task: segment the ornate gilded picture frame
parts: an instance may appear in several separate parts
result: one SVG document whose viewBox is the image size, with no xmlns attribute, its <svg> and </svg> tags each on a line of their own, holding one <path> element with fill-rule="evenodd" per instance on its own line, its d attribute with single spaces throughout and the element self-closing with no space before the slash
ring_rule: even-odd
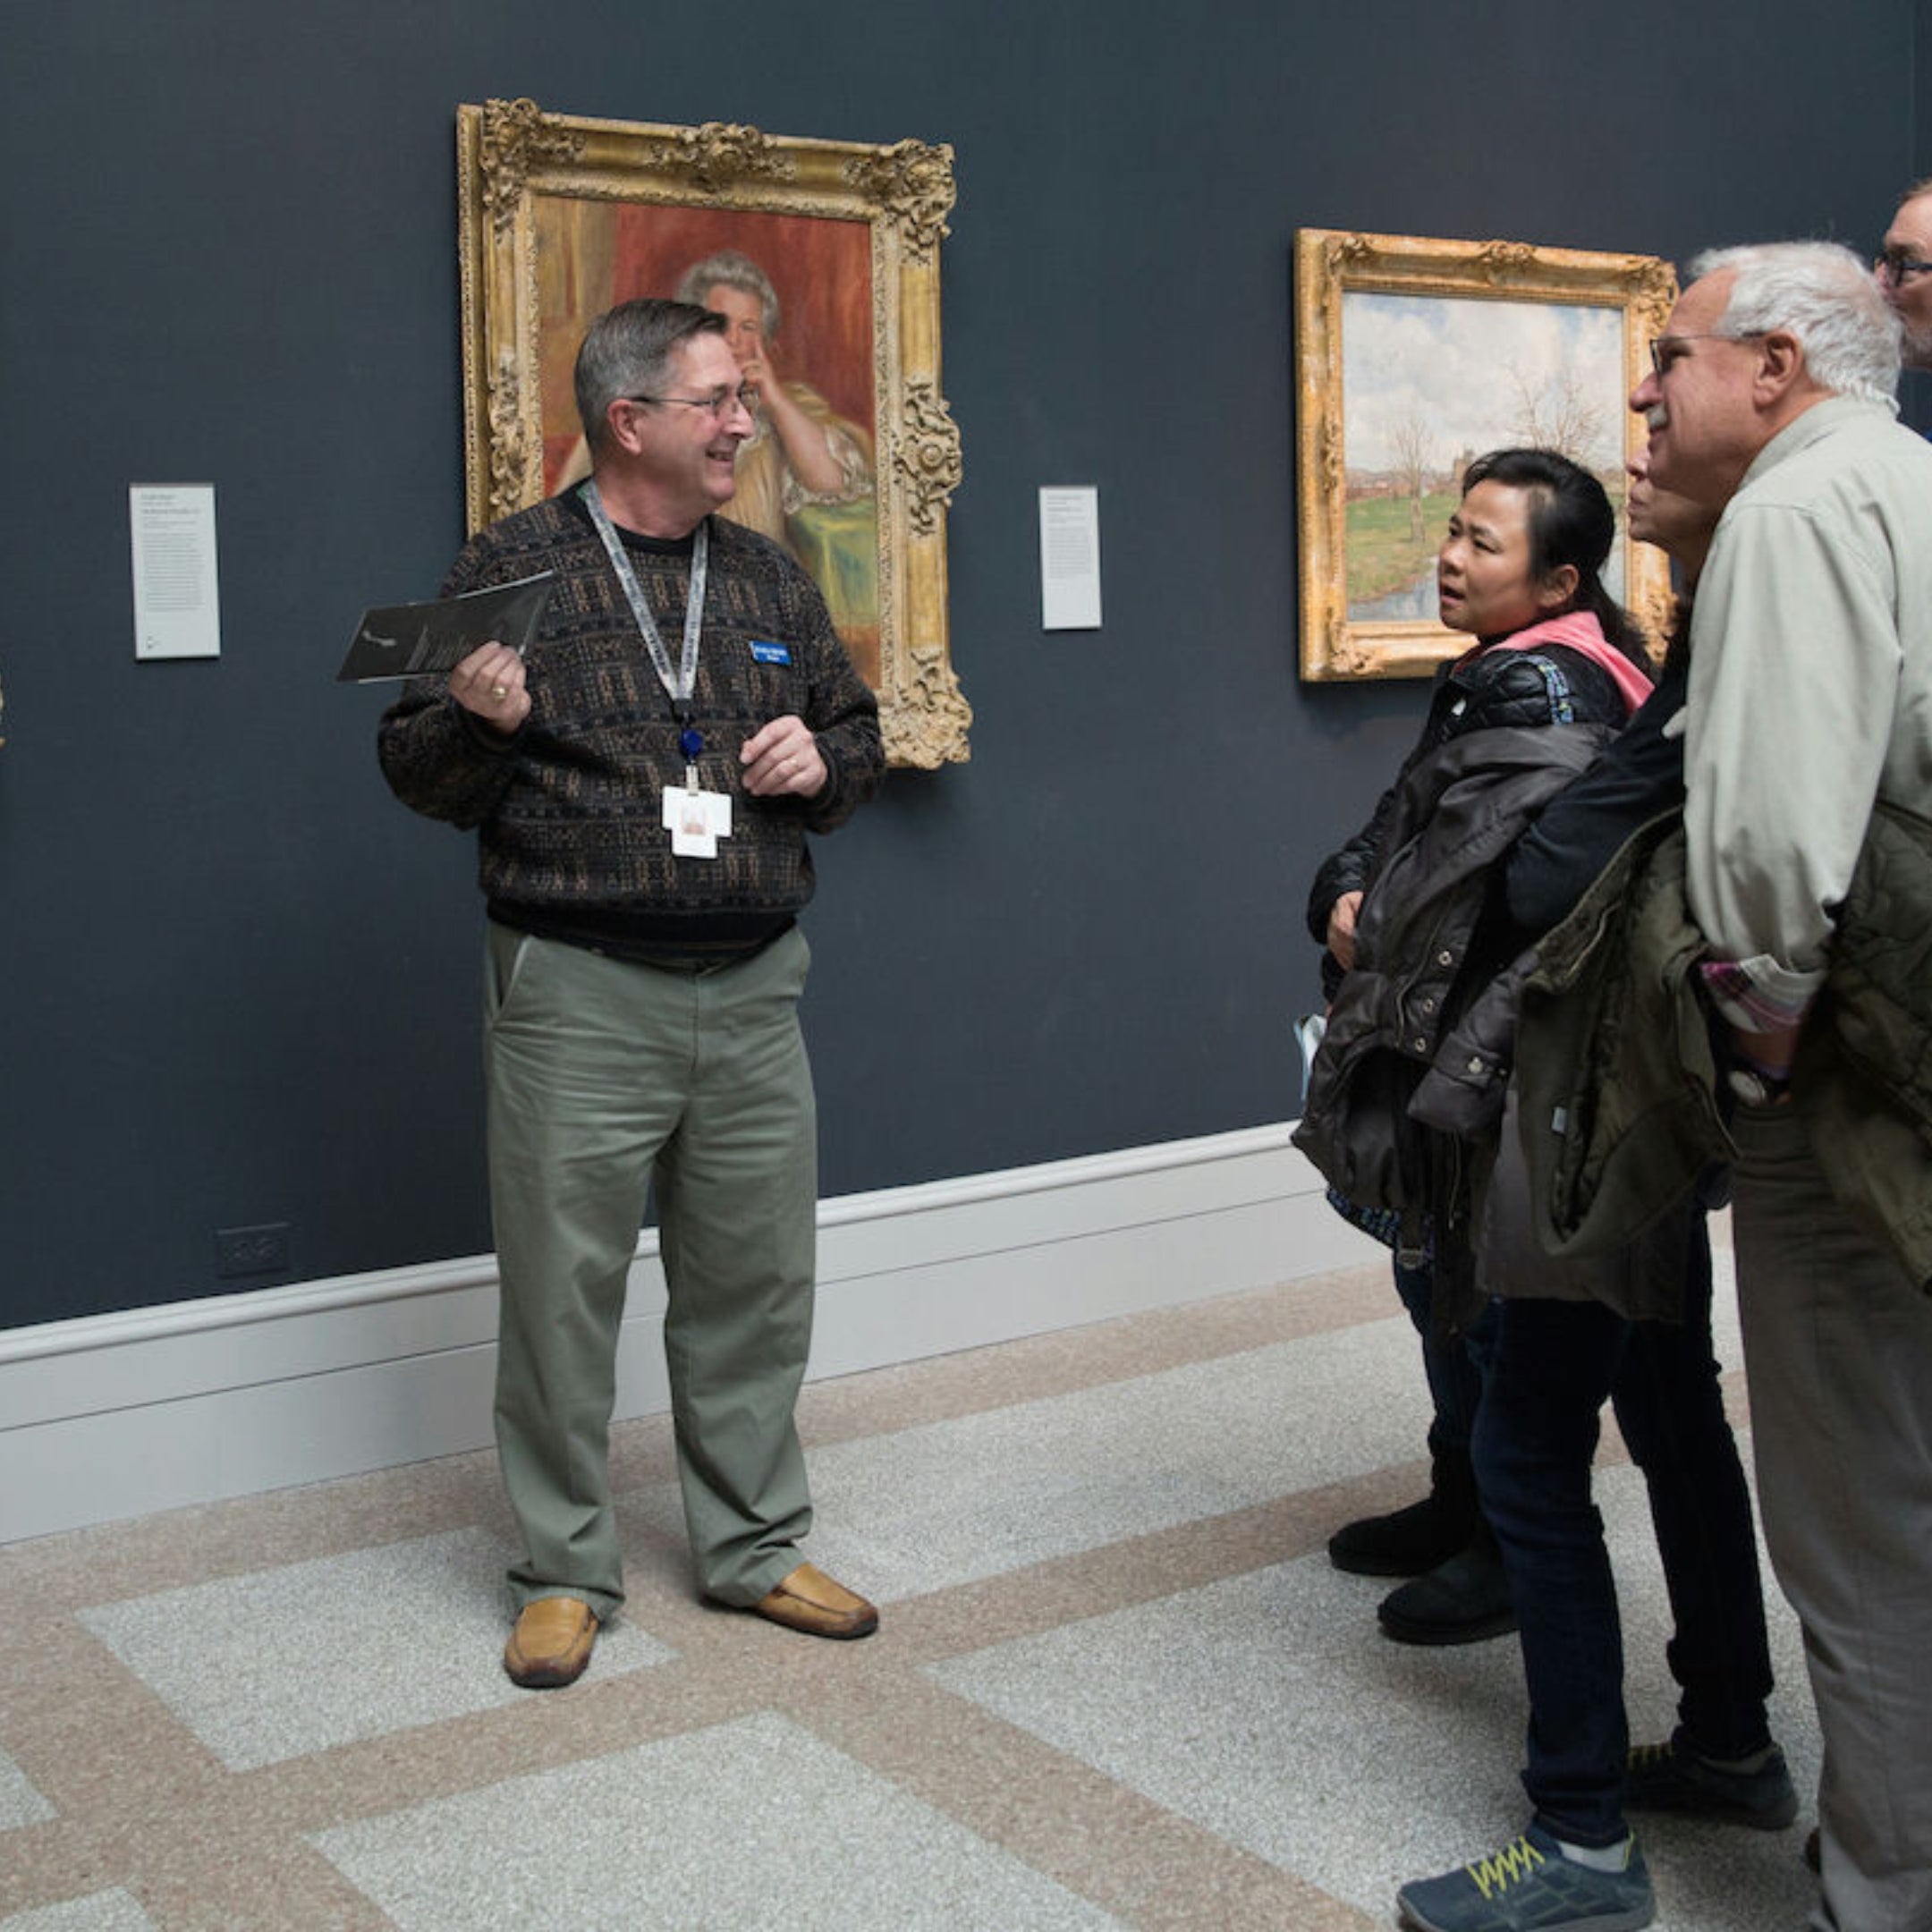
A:
<svg viewBox="0 0 1932 1932">
<path fill-rule="evenodd" d="M 939 246 L 954 199 L 951 147 L 905 140 L 889 148 L 765 135 L 755 128 L 714 123 L 691 128 L 549 114 L 526 98 L 458 108 L 458 161 L 467 518 L 472 530 L 563 488 L 587 467 L 570 378 L 583 329 L 613 303 L 639 296 L 678 296 L 742 313 L 760 341 L 758 431 L 741 453 L 738 495 L 726 513 L 784 543 L 818 580 L 855 664 L 877 692 L 888 761 L 925 769 L 967 759 L 970 713 L 950 663 L 945 514 L 961 476 L 960 440 L 940 389 Z"/>
<path fill-rule="evenodd" d="M 1322 230 L 1297 232 L 1295 285 L 1301 677 L 1308 682 L 1425 676 L 1470 640 L 1436 618 L 1434 561 L 1467 462 L 1492 448 L 1524 444 L 1558 448 L 1598 475 L 1621 512 L 1627 484 L 1623 465 L 1645 435 L 1627 405 L 1676 295 L 1667 263 L 1647 256 Z M 1619 538 L 1605 581 L 1657 638 L 1670 605 L 1668 564 L 1659 551 Z"/>
</svg>

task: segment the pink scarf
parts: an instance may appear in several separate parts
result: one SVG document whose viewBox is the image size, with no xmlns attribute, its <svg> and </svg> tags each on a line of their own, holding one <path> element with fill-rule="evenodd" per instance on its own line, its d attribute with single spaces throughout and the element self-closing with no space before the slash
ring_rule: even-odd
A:
<svg viewBox="0 0 1932 1932">
<path fill-rule="evenodd" d="M 1611 676 L 1625 703 L 1627 713 L 1633 713 L 1649 695 L 1654 686 L 1649 675 L 1606 640 L 1597 616 L 1591 612 L 1574 612 L 1538 623 L 1466 655 L 1470 658 L 1486 650 L 1518 650 L 1546 644 L 1563 645 L 1589 658 Z"/>
</svg>

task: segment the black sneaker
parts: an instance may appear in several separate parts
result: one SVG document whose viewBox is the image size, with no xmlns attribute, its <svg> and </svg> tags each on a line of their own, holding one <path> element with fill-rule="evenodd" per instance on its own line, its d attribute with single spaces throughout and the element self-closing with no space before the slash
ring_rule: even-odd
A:
<svg viewBox="0 0 1932 1932">
<path fill-rule="evenodd" d="M 1757 1768 L 1746 1770 L 1715 1764 L 1689 1748 L 1680 1733 L 1665 1743 L 1633 1746 L 1627 1758 L 1624 1804 L 1628 1809 L 1684 1813 L 1767 1831 L 1784 1829 L 1795 1820 L 1799 1805 L 1784 1754 L 1775 1743 L 1768 1747 Z"/>
</svg>

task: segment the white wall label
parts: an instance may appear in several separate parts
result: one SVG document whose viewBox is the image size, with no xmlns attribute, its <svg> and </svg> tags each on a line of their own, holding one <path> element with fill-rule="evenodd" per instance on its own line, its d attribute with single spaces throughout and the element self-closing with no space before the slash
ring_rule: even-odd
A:
<svg viewBox="0 0 1932 1932">
<path fill-rule="evenodd" d="M 1100 628 L 1102 623 L 1097 526 L 1097 491 L 1096 486 L 1039 488 L 1042 626 L 1046 630 Z"/>
<path fill-rule="evenodd" d="M 221 652 L 214 485 L 207 484 L 130 486 L 130 505 L 136 658 L 217 657 Z"/>
</svg>

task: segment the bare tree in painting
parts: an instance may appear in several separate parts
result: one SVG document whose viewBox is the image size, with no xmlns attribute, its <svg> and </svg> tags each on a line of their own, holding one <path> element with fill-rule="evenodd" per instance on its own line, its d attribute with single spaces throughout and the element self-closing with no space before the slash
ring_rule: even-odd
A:
<svg viewBox="0 0 1932 1932">
<path fill-rule="evenodd" d="M 1433 445 L 1429 424 L 1419 408 L 1399 420 L 1388 432 L 1394 471 L 1402 492 L 1410 499 L 1411 539 L 1420 541 L 1426 533 L 1423 504 Z"/>
<path fill-rule="evenodd" d="M 1568 365 L 1546 383 L 1535 384 L 1513 363 L 1507 373 L 1516 394 L 1517 419 L 1512 435 L 1523 445 L 1553 450 L 1593 470 L 1605 432 L 1606 412 L 1602 401 L 1589 393 L 1584 373 Z"/>
</svg>

